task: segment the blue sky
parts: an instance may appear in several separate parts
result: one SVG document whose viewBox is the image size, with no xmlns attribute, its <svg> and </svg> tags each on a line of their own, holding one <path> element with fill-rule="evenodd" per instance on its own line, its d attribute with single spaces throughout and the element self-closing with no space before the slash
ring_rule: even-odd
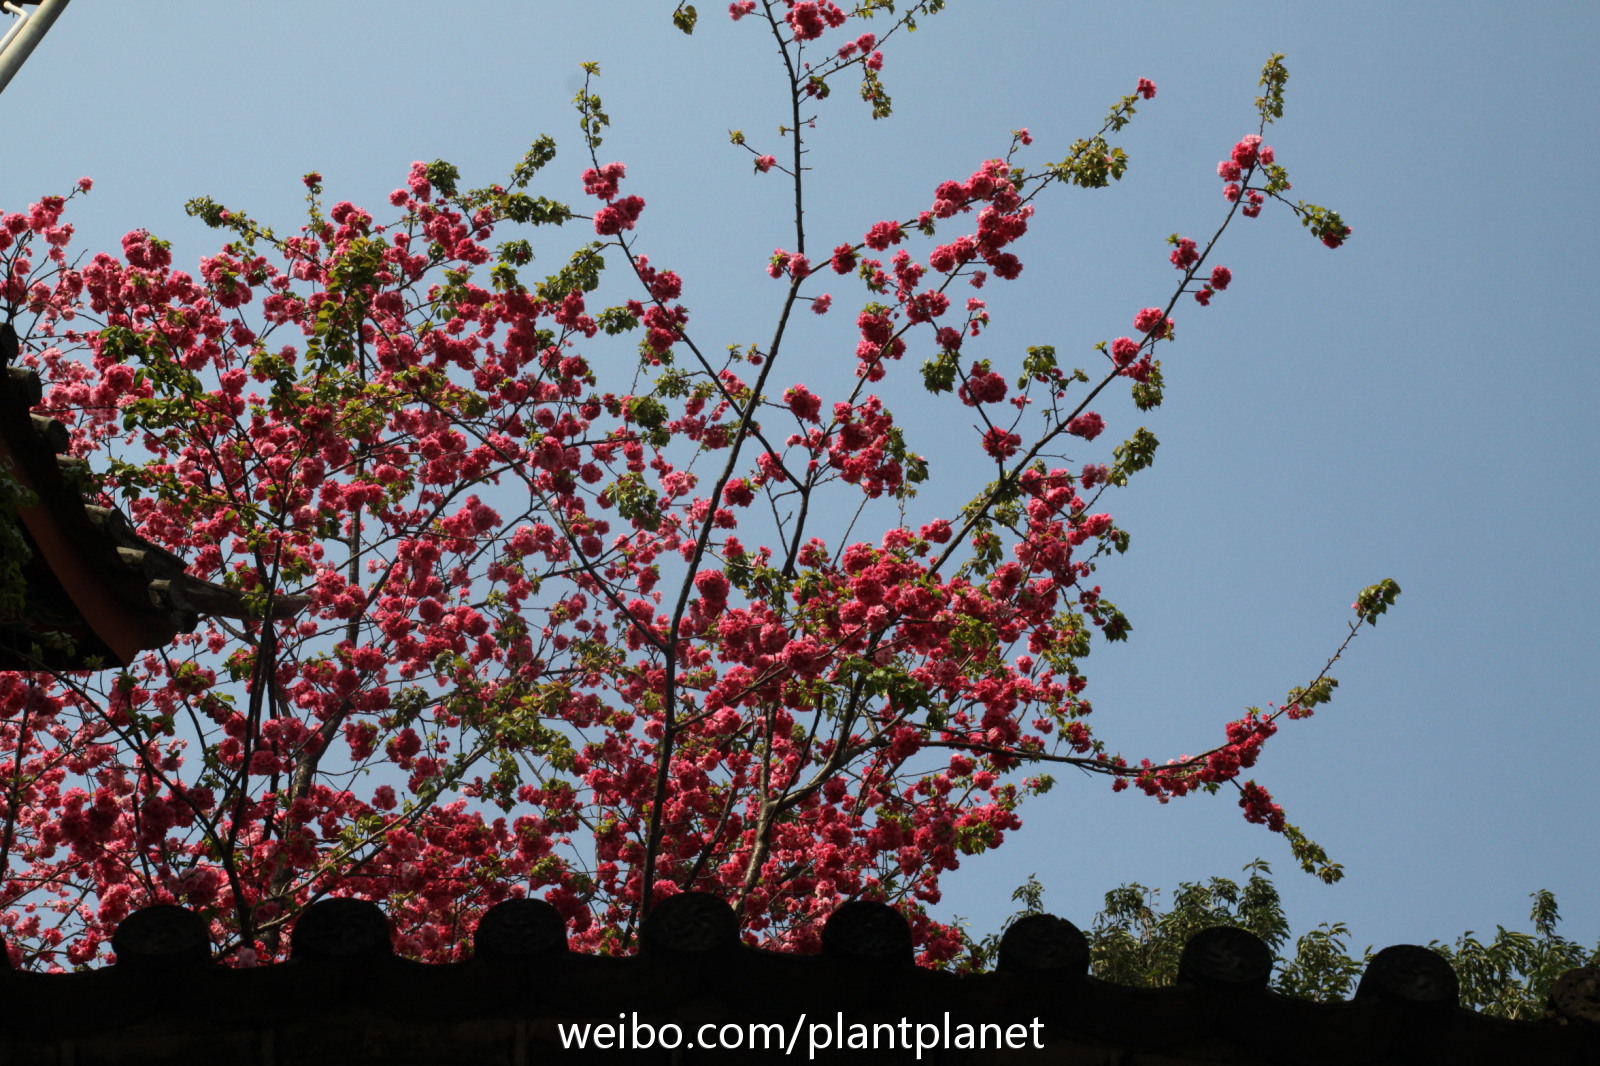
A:
<svg viewBox="0 0 1600 1066">
<path fill-rule="evenodd" d="M 1339 209 L 1355 230 L 1346 248 L 1323 250 L 1279 207 L 1231 228 L 1219 257 L 1237 280 L 1209 309 L 1182 308 L 1178 344 L 1166 348 L 1167 404 L 1143 418 L 1123 398 L 1103 405 L 1112 437 L 1145 423 L 1163 440 L 1156 464 L 1109 504 L 1134 544 L 1098 578 L 1136 627 L 1128 645 L 1099 649 L 1087 664 L 1099 736 L 1130 755 L 1162 758 L 1211 746 L 1225 721 L 1310 679 L 1339 642 L 1356 591 L 1385 576 L 1404 586 L 1400 604 L 1339 663 L 1337 700 L 1271 741 L 1257 776 L 1348 873 L 1331 888 L 1295 871 L 1282 840 L 1244 822 L 1226 796 L 1158 804 L 1071 776 L 1024 811 L 1025 830 L 948 878 L 945 912 L 966 915 L 977 933 L 999 928 L 1015 884 L 1037 872 L 1048 908 L 1083 925 L 1120 881 L 1168 886 L 1272 860 L 1296 927 L 1347 920 L 1357 948 L 1525 926 L 1530 891 L 1555 890 L 1571 937 L 1600 941 L 1593 824 L 1600 801 L 1595 528 L 1600 512 L 1596 344 L 1585 322 L 1595 289 L 1598 10 L 1591 4 L 1145 3 L 958 0 L 889 51 L 885 72 L 897 115 L 874 124 L 847 91 L 818 108 L 811 231 L 822 248 L 927 204 L 938 180 L 963 177 L 1029 126 L 1038 161 L 1062 156 L 1140 76 L 1161 88 L 1122 137 L 1134 165 L 1116 189 L 1049 196 L 1022 248 L 1023 278 L 988 292 L 996 320 L 982 353 L 1000 363 L 1044 342 L 1086 366 L 1094 343 L 1127 332 L 1131 312 L 1170 293 L 1167 234 L 1208 235 L 1222 214 L 1214 164 L 1252 123 L 1257 73 L 1271 52 L 1288 56 L 1288 114 L 1268 135 L 1304 197 Z M 784 190 L 727 143 L 731 127 L 773 150 L 782 88 L 771 42 L 707 2 L 694 38 L 670 29 L 670 2 L 438 4 L 406 0 L 237 4 L 76 0 L 0 101 L 9 146 L 0 202 L 9 211 L 88 174 L 98 184 L 72 211 L 82 249 L 108 248 L 139 225 L 173 242 L 179 264 L 215 249 L 216 237 L 182 212 L 185 199 L 205 194 L 285 230 L 298 224 L 305 171 L 325 174 L 328 196 L 380 208 L 413 159 L 450 159 L 471 185 L 501 178 L 533 138 L 548 131 L 563 147 L 543 193 L 576 200 L 582 159 L 571 106 L 581 60 L 599 61 L 611 126 L 602 155 L 629 163 L 629 190 L 647 198 L 641 248 L 683 274 L 700 337 L 736 344 L 763 336 L 778 294 L 759 269 L 786 236 Z M 847 358 L 847 314 L 817 324 L 818 358 Z M 964 475 L 943 465 L 923 505 Z M 914 445 L 941 432 L 908 413 Z M 860 294 L 834 286 L 845 312 Z"/>
</svg>

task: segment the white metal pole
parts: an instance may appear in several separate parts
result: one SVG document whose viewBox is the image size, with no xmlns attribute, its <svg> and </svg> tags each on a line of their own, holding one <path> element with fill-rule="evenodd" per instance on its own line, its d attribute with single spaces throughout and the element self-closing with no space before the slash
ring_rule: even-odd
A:
<svg viewBox="0 0 1600 1066">
<path fill-rule="evenodd" d="M 18 15 L 18 22 L 9 30 L 0 46 L 0 92 L 2 92 L 67 5 L 70 0 L 38 0 L 32 13 L 23 12 L 17 3 L 4 3 L 4 9 Z"/>
</svg>

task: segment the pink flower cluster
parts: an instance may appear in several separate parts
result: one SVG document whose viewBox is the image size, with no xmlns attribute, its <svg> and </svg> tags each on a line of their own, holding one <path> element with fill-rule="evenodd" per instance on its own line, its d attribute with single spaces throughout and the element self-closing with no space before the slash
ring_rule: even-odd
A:
<svg viewBox="0 0 1600 1066">
<path fill-rule="evenodd" d="M 1171 331 L 1174 324 L 1171 319 L 1165 317 L 1160 308 L 1150 307 L 1141 309 L 1134 317 L 1134 328 L 1139 332 L 1161 338 L 1167 336 Z"/>
<path fill-rule="evenodd" d="M 602 235 L 616 235 L 634 227 L 645 205 L 644 200 L 637 196 L 628 196 L 602 208 L 595 213 L 593 221 L 596 233 Z"/>
<path fill-rule="evenodd" d="M 1224 266 L 1216 266 L 1212 271 L 1209 282 L 1194 294 L 1195 299 L 1203 306 L 1208 306 L 1211 299 L 1215 292 L 1225 290 L 1231 282 L 1232 278 L 1231 270 Z"/>
<path fill-rule="evenodd" d="M 1092 411 L 1087 411 L 1071 419 L 1067 425 L 1068 432 L 1074 435 L 1082 437 L 1087 440 L 1093 440 L 1103 432 L 1105 425 L 1103 417 Z"/>
<path fill-rule="evenodd" d="M 619 182 L 625 177 L 625 165 L 620 162 L 612 162 L 601 167 L 586 169 L 581 176 L 585 193 L 608 202 L 617 197 Z"/>
<path fill-rule="evenodd" d="M 1238 805 L 1244 809 L 1246 821 L 1257 824 L 1265 824 L 1272 832 L 1282 832 L 1286 824 L 1285 815 L 1280 805 L 1276 804 L 1267 790 L 1253 781 L 1248 781 L 1241 788 L 1241 797 Z"/>
<path fill-rule="evenodd" d="M 1196 242 L 1188 238 L 1181 238 L 1175 248 L 1170 254 L 1169 259 L 1176 269 L 1187 271 L 1193 268 L 1199 262 L 1199 255 Z"/>
<path fill-rule="evenodd" d="M 768 261 L 766 270 L 769 276 L 775 279 L 781 278 L 786 274 L 793 278 L 804 279 L 814 271 L 808 256 L 794 254 L 782 249 L 775 249 Z"/>
<path fill-rule="evenodd" d="M 282 921 L 324 894 L 386 899 L 404 954 L 437 961 L 460 956 L 460 926 L 509 895 L 542 895 L 560 911 L 578 948 L 610 948 L 651 898 L 695 887 L 741 897 L 747 938 L 808 949 L 839 898 L 903 899 L 925 960 L 953 958 L 960 935 L 921 912 L 964 856 L 1003 843 L 1033 782 L 1009 775 L 1044 751 L 1162 799 L 1237 778 L 1254 764 L 1276 716 L 1246 715 L 1214 750 L 1159 766 L 1108 756 L 1089 728 L 1076 647 L 1096 629 L 1117 640 L 1129 624 L 1088 580 L 1097 554 L 1123 542 L 1111 514 L 1090 513 L 1114 469 L 1090 462 L 1079 472 L 1021 458 L 1060 451 L 1059 433 L 1098 441 L 1106 420 L 1062 403 L 1069 382 L 1048 351 L 1030 350 L 1023 375 L 971 356 L 990 315 L 983 299 L 951 297 L 956 279 L 1016 278 L 1038 178 L 998 158 L 937 186 L 929 209 L 877 223 L 827 256 L 834 273 L 858 275 L 872 296 L 855 317 L 857 367 L 815 358 L 811 387 L 772 376 L 780 343 L 668 363 L 690 340 L 682 277 L 632 256 L 637 298 L 591 307 L 583 257 L 628 254 L 615 240 L 582 250 L 562 283 L 516 284 L 514 241 L 485 281 L 495 228 L 528 204 L 500 187 L 433 197 L 438 167 L 414 163 L 388 223 L 345 201 L 279 242 L 231 242 L 192 273 L 174 270 L 167 245 L 141 230 L 78 268 L 67 261 L 61 196 L 0 217 L 0 292 L 10 318 L 36 317 L 27 357 L 52 384 L 43 409 L 71 424 L 76 454 L 145 452 L 127 509 L 142 534 L 189 559 L 192 572 L 254 594 L 304 593 L 310 605 L 255 644 L 212 624 L 100 681 L 0 673 L 0 765 L 7 773 L 8 863 L 0 888 L 0 926 L 41 965 L 84 965 L 103 952 L 116 920 L 146 902 L 178 902 L 208 914 L 216 941 L 243 961 L 283 956 Z M 978 430 L 965 443 L 1010 474 L 1015 506 L 994 528 L 947 518 L 830 544 L 812 526 L 830 490 L 901 499 L 928 471 L 887 405 L 865 385 L 902 369 L 911 329 L 937 345 L 923 380 Z M 623 164 L 584 169 L 596 233 L 614 238 L 636 225 L 645 201 L 619 193 Z M 1107 350 L 1117 373 L 1145 382 L 1174 322 L 1151 306 Z M 830 0 L 787 2 L 790 48 L 846 21 Z M 1249 174 L 1273 153 L 1247 137 L 1218 171 L 1251 214 Z M 1282 810 L 1252 781 L 1240 787 L 1245 818 L 1282 830 Z M 882 63 L 869 33 L 824 55 L 826 69 Z M 823 262 L 778 249 L 766 269 L 797 288 Z M 638 343 L 625 361 L 591 361 L 588 342 L 630 332 Z M 1204 268 L 1196 242 L 1179 239 L 1170 258 L 1187 283 Z M 758 515 L 792 524 L 768 544 L 746 544 Z M 1231 272 L 1214 266 L 1197 300 L 1229 287 Z M 255 224 L 218 209 L 207 220 L 247 234 Z M 138 375 L 153 347 L 174 373 Z M 1057 418 L 1028 420 L 1041 391 Z M 821 315 L 832 296 L 801 296 Z"/>
<path fill-rule="evenodd" d="M 869 32 L 863 34 L 855 40 L 844 44 L 838 49 L 837 54 L 841 59 L 848 59 L 859 53 L 865 55 L 873 52 L 877 39 L 875 34 Z M 881 67 L 881 52 L 873 53 Z M 875 65 L 872 69 L 879 69 Z"/>
<path fill-rule="evenodd" d="M 845 12 L 830 0 L 795 0 L 785 17 L 797 41 L 808 41 L 820 37 L 826 28 L 836 28 L 848 20 Z"/>
<path fill-rule="evenodd" d="M 1229 159 L 1221 161 L 1217 167 L 1217 173 L 1224 182 L 1224 197 L 1230 202 L 1238 202 L 1243 194 L 1246 201 L 1240 212 L 1247 217 L 1253 218 L 1258 216 L 1264 201 L 1264 195 L 1258 190 L 1245 188 L 1242 182 L 1246 180 L 1247 173 L 1258 165 L 1271 166 L 1275 161 L 1275 152 L 1271 146 L 1262 146 L 1260 135 L 1252 134 L 1244 137 L 1232 148 Z"/>
</svg>

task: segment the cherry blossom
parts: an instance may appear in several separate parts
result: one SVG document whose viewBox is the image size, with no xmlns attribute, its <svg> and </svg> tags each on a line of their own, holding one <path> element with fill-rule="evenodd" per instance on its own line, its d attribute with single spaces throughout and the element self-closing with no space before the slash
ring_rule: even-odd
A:
<svg viewBox="0 0 1600 1066">
<path fill-rule="evenodd" d="M 206 198 L 189 206 L 223 241 L 190 272 L 154 233 L 130 230 L 117 253 L 74 254 L 68 202 L 94 184 L 0 215 L 0 296 L 47 391 L 36 412 L 68 426 L 74 452 L 100 474 L 97 503 L 123 508 L 139 534 L 246 597 L 250 618 L 216 618 L 115 672 L 0 672 L 0 805 L 5 815 L 0 920 L 17 966 L 60 969 L 104 958 L 116 923 L 139 905 L 175 901 L 204 915 L 223 958 L 242 967 L 284 958 L 294 916 L 327 895 L 384 900 L 404 955 L 458 959 L 475 916 L 506 897 L 549 899 L 581 950 L 627 951 L 652 900 L 697 888 L 735 902 L 747 942 L 815 950 L 823 921 L 844 898 L 888 899 L 909 916 L 922 961 L 942 965 L 962 950 L 960 930 L 929 917 L 943 876 L 1022 829 L 1022 802 L 1050 788 L 1049 766 L 1074 767 L 1161 800 L 1236 786 L 1246 820 L 1287 832 L 1284 812 L 1244 771 L 1254 769 L 1279 717 L 1305 718 L 1332 690 L 1325 671 L 1276 710 L 1234 718 L 1202 753 L 1159 762 L 1116 755 L 1094 733 L 1084 665 L 1096 642 L 1127 639 L 1132 625 L 1095 584 L 1100 567 L 1129 544 L 1103 497 L 1152 461 L 1153 436 L 1098 444 L 1122 378 L 1141 411 L 1157 406 L 1173 305 L 1198 277 L 1207 299 L 1233 280 L 1225 266 L 1202 274 L 1214 243 L 1180 238 L 1169 256 L 1184 278 L 1133 316 L 1133 334 L 1096 347 L 1111 365 L 1074 371 L 1043 344 L 1019 353 L 986 341 L 1046 193 L 1114 181 L 1125 157 L 1105 141 L 1156 88 L 1143 78 L 1064 163 L 1031 159 L 1025 130 L 1002 156 L 966 160 L 908 205 L 834 204 L 857 218 L 842 232 L 809 235 L 800 220 L 764 264 L 778 317 L 768 340 L 727 342 L 691 312 L 695 275 L 655 251 L 644 195 L 621 195 L 628 167 L 596 155 L 605 118 L 591 80 L 577 98 L 588 164 L 554 169 L 555 142 L 539 139 L 503 183 L 468 189 L 450 164 L 415 162 L 381 209 L 321 201 L 321 175 L 305 175 L 310 214 L 299 230 L 271 229 Z M 909 13 L 837 45 L 812 43 L 852 20 L 829 0 L 729 5 L 782 42 L 789 98 L 823 104 L 829 80 L 848 70 L 877 116 L 889 113 L 878 71 Z M 917 495 L 935 466 L 894 412 L 908 402 L 943 408 L 949 445 L 967 457 L 937 476 L 971 480 L 969 502 L 937 515 Z M 1218 171 L 1248 215 L 1288 187 L 1271 150 L 1252 134 Z M 1333 211 L 1291 204 L 1330 247 L 1351 232 Z M 843 345 L 817 318 L 838 301 L 851 304 Z M 310 600 L 296 617 L 270 622 L 269 602 L 290 594 Z M 954 298 L 950 286 L 993 280 L 996 299 Z M 808 119 L 795 147 L 823 163 Z M 1357 601 L 1362 625 L 1393 595 Z"/>
</svg>

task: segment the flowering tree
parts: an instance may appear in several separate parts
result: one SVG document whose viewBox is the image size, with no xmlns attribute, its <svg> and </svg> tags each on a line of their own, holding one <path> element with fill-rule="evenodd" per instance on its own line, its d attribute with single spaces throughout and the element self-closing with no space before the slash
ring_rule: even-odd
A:
<svg viewBox="0 0 1600 1066">
<path fill-rule="evenodd" d="M 1282 718 L 1306 717 L 1334 688 L 1326 668 L 1282 703 L 1228 722 L 1210 751 L 1159 763 L 1112 754 L 1093 735 L 1082 664 L 1095 638 L 1123 640 L 1130 624 L 1092 581 L 1098 562 L 1128 542 L 1100 500 L 1151 462 L 1157 440 L 1143 428 L 1107 451 L 1097 403 L 1125 384 L 1141 412 L 1162 401 L 1160 359 L 1181 300 L 1209 304 L 1233 279 L 1212 253 L 1231 222 L 1277 201 L 1331 248 L 1350 234 L 1336 212 L 1286 199 L 1289 176 L 1261 135 L 1283 112 L 1282 57 L 1264 67 L 1257 125 L 1220 163 L 1220 218 L 1208 239 L 1171 238 L 1175 284 L 1072 371 L 1047 347 L 981 355 L 989 283 L 1018 277 L 1020 244 L 1041 195 L 1055 187 L 1103 188 L 1123 176 L 1128 158 L 1108 141 L 1157 90 L 1145 79 L 1058 162 L 1034 162 L 1027 130 L 1013 132 L 1002 156 L 963 165 L 922 204 L 817 240 L 803 221 L 810 132 L 832 89 L 853 77 L 876 118 L 889 116 L 884 47 L 943 3 L 746 0 L 728 11 L 777 51 L 790 102 L 775 146 L 732 136 L 762 182 L 784 181 L 795 205 L 792 237 L 765 264 L 782 301 L 768 341 L 724 348 L 705 338 L 684 297 L 690 282 L 645 252 L 646 202 L 600 152 L 606 122 L 591 63 L 576 102 L 582 135 L 581 201 L 551 200 L 554 141 L 538 139 L 504 184 L 468 189 L 448 163 L 416 164 L 381 212 L 321 200 L 321 177 L 307 174 L 309 222 L 290 237 L 204 198 L 189 211 L 228 236 L 196 276 L 174 269 L 167 244 L 142 230 L 125 236 L 120 254 L 72 258 L 63 196 L 4 216 L 0 252 L 4 304 L 48 390 L 40 411 L 63 422 L 143 535 L 185 557 L 193 574 L 240 589 L 257 621 L 216 619 L 115 674 L 0 673 L 0 920 L 19 965 L 82 965 L 102 954 L 115 923 L 146 902 L 181 902 L 210 919 L 219 951 L 246 962 L 283 951 L 282 930 L 310 900 L 345 894 L 385 901 L 407 955 L 455 958 L 477 913 L 506 896 L 538 894 L 559 908 L 584 949 L 628 951 L 640 915 L 664 895 L 701 888 L 731 900 L 750 939 L 807 950 L 841 898 L 883 898 L 903 907 L 927 962 L 956 956 L 961 934 L 927 916 L 943 874 L 1018 828 L 1020 801 L 1051 786 L 1050 766 L 1076 766 L 1160 799 L 1235 786 L 1246 818 L 1287 834 L 1306 868 L 1339 874 L 1256 782 L 1241 780 Z M 940 472 L 943 485 L 970 474 L 969 503 L 944 517 L 908 519 L 929 467 L 890 410 L 895 396 L 948 405 L 952 423 L 973 424 L 967 464 Z M 809 313 L 830 314 L 836 290 L 856 308 L 856 350 L 796 364 Z M 527 266 L 555 226 L 593 231 L 553 274 L 534 279 Z M 1388 581 L 1361 594 L 1350 636 L 1394 601 Z M 309 596 L 310 607 L 284 621 L 275 600 Z M 692 32 L 696 11 L 680 4 L 673 21 Z"/>
</svg>

